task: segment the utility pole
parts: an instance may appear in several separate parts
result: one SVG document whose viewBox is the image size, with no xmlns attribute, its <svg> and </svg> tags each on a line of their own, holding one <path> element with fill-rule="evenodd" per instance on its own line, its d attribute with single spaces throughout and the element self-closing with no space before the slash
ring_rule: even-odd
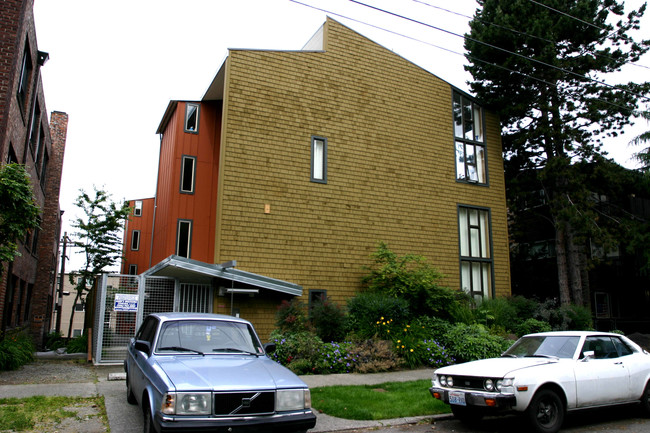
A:
<svg viewBox="0 0 650 433">
<path fill-rule="evenodd" d="M 63 238 L 63 243 L 61 259 L 61 266 L 59 282 L 58 297 L 56 309 L 57 313 L 56 327 L 55 330 L 57 334 L 60 334 L 61 326 L 62 304 L 65 274 L 66 246 L 67 248 L 67 232 L 65 232 Z"/>
</svg>

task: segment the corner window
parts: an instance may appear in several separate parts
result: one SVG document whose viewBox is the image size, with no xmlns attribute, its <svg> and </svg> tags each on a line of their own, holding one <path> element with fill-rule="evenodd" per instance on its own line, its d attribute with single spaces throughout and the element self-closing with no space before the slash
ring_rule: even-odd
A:
<svg viewBox="0 0 650 433">
<path fill-rule="evenodd" d="M 319 183 L 327 183 L 327 139 L 322 137 L 312 136 L 311 145 L 311 181 Z"/>
<path fill-rule="evenodd" d="M 461 281 L 461 288 L 475 299 L 480 300 L 491 296 L 493 284 L 493 262 L 491 254 L 490 212 L 486 209 L 467 207 L 460 206 L 458 211 L 460 251 Z"/>
<path fill-rule="evenodd" d="M 192 222 L 191 220 L 178 220 L 177 228 L 177 232 L 176 255 L 181 257 L 190 258 L 191 248 Z"/>
<path fill-rule="evenodd" d="M 191 156 L 182 156 L 181 178 L 180 191 L 182 193 L 194 193 L 195 170 L 196 162 L 196 158 Z"/>
<path fill-rule="evenodd" d="M 140 238 L 140 231 L 138 230 L 133 230 L 132 232 L 131 245 L 131 250 L 139 250 Z"/>
<path fill-rule="evenodd" d="M 140 200 L 136 200 L 134 204 L 134 216 L 142 216 L 142 210 L 143 202 Z"/>
<path fill-rule="evenodd" d="M 198 133 L 199 121 L 199 105 L 191 103 L 186 103 L 185 118 L 185 122 L 184 131 L 191 133 Z"/>
<path fill-rule="evenodd" d="M 483 117 L 483 109 L 461 94 L 454 92 L 453 97 L 453 110 L 455 145 L 457 180 L 473 183 L 483 184 L 487 183 L 486 150 Z"/>
</svg>

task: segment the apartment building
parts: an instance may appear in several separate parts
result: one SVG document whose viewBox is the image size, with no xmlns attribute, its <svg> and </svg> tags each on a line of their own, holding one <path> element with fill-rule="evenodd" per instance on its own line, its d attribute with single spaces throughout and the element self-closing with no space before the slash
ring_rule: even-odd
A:
<svg viewBox="0 0 650 433">
<path fill-rule="evenodd" d="M 323 296 L 342 305 L 360 289 L 360 280 L 379 242 L 384 241 L 396 254 L 422 254 L 445 275 L 444 284 L 480 298 L 511 294 L 504 176 L 499 118 L 476 104 L 472 97 L 425 70 L 336 21 L 329 18 L 301 51 L 280 51 L 232 49 L 201 100 L 170 102 L 157 129 L 161 142 L 156 196 L 131 202 L 135 210 L 125 234 L 123 271 L 171 277 L 182 283 L 201 282 L 208 294 L 203 310 L 228 314 L 235 312 L 252 321 L 264 337 L 273 329 L 275 311 L 282 300 L 301 295 L 307 303 Z M 172 308 L 183 311 L 182 292 Z"/>
</svg>

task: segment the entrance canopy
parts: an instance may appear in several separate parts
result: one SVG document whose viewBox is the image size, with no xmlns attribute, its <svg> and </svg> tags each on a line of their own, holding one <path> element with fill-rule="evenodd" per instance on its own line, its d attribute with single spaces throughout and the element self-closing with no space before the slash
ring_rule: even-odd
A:
<svg viewBox="0 0 650 433">
<path fill-rule="evenodd" d="M 294 296 L 302 296 L 302 286 L 284 281 L 216 264 L 210 264 L 190 259 L 185 258 L 175 255 L 171 255 L 142 274 L 146 277 L 149 276 L 161 276 L 174 278 L 182 282 L 202 283 L 206 284 L 218 279 L 230 281 L 234 286 L 234 283 L 244 284 L 252 287 L 276 291 Z"/>
</svg>

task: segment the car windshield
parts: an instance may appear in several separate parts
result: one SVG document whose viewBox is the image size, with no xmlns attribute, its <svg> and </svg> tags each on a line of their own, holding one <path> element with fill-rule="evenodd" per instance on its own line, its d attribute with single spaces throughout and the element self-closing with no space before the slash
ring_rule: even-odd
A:
<svg viewBox="0 0 650 433">
<path fill-rule="evenodd" d="M 155 352 L 164 353 L 208 354 L 219 353 L 231 353 L 262 354 L 263 350 L 254 332 L 247 324 L 220 320 L 177 320 L 164 323 L 161 329 Z"/>
<path fill-rule="evenodd" d="M 546 357 L 569 358 L 573 358 L 580 339 L 578 336 L 548 336 L 533 335 L 523 337 L 516 341 L 502 356 L 523 357 Z"/>
</svg>

